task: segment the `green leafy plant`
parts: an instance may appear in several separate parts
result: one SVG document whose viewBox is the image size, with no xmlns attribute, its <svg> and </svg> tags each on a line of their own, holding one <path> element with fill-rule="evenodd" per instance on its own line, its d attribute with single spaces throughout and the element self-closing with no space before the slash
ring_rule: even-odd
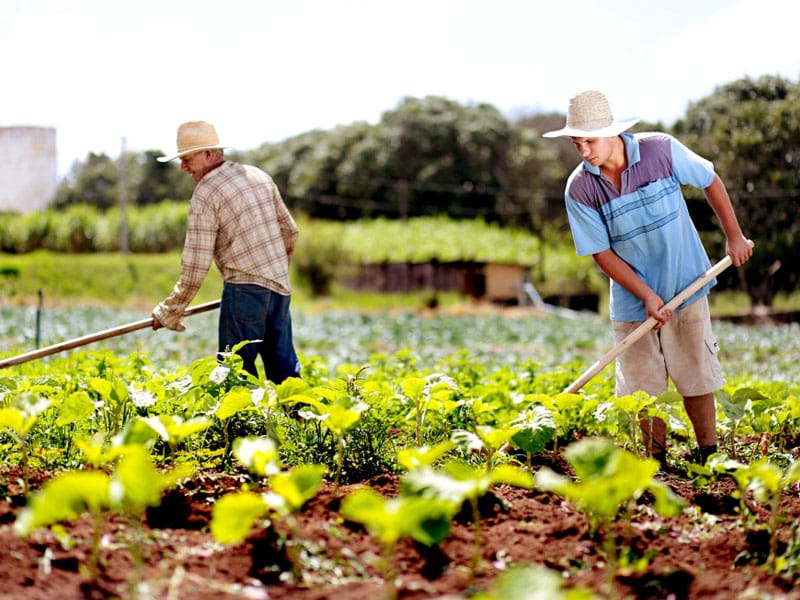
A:
<svg viewBox="0 0 800 600">
<path fill-rule="evenodd" d="M 478 593 L 472 597 L 474 600 L 600 600 L 591 590 L 581 587 L 568 588 L 561 574 L 540 565 L 515 566 L 500 574 L 493 582 L 490 591 Z"/>
<path fill-rule="evenodd" d="M 487 425 L 480 425 L 475 428 L 475 433 L 464 430 L 456 430 L 451 435 L 451 439 L 455 445 L 468 454 L 479 454 L 487 471 L 491 471 L 494 467 L 494 459 L 499 450 L 509 442 L 519 431 L 519 427 L 515 426 L 501 427 L 495 427 Z"/>
<path fill-rule="evenodd" d="M 410 538 L 426 545 L 436 544 L 445 538 L 450 529 L 450 521 L 458 505 L 446 500 L 435 500 L 418 496 L 399 496 L 388 500 L 370 488 L 359 488 L 349 494 L 343 499 L 340 510 L 343 517 L 352 521 L 364 524 L 369 532 L 379 543 L 382 549 L 382 567 L 385 584 L 385 599 L 390 600 L 397 598 L 397 590 L 395 556 L 397 544 L 401 539 Z"/>
<path fill-rule="evenodd" d="M 521 413 L 511 424 L 516 431 L 510 438 L 512 444 L 526 452 L 529 466 L 531 456 L 544 451 L 547 446 L 556 437 L 556 427 L 552 412 L 541 405 L 535 404 L 529 409 Z"/>
<path fill-rule="evenodd" d="M 106 511 L 115 511 L 127 516 L 133 533 L 129 548 L 135 567 L 134 577 L 130 583 L 133 589 L 139 584 L 143 564 L 141 550 L 142 530 L 141 523 L 146 507 L 159 506 L 163 491 L 188 474 L 186 470 L 177 470 L 167 473 L 157 471 L 152 462 L 148 451 L 142 445 L 124 445 L 109 449 L 104 458 L 114 465 L 111 474 L 97 470 L 66 472 L 51 479 L 32 497 L 15 522 L 15 533 L 26 538 L 34 529 L 68 520 L 74 520 L 86 513 L 90 514 L 94 522 L 89 569 L 92 581 L 97 581 L 100 541 L 103 516 Z"/>
<path fill-rule="evenodd" d="M 474 467 L 459 461 L 452 460 L 447 462 L 439 469 L 424 467 L 413 470 L 406 474 L 401 483 L 401 493 L 406 496 L 416 496 L 444 501 L 460 507 L 465 501 L 469 507 L 473 528 L 473 553 L 471 565 L 472 575 L 476 574 L 482 562 L 483 540 L 479 502 L 495 484 L 505 484 L 528 489 L 533 487 L 534 481 L 529 472 L 507 464 L 501 464 L 491 469 Z"/>
<path fill-rule="evenodd" d="M 299 558 L 296 514 L 302 510 L 303 505 L 317 494 L 327 471 L 326 466 L 317 464 L 302 465 L 286 470 L 281 469 L 280 456 L 274 441 L 268 437 L 255 438 L 238 438 L 234 445 L 234 455 L 252 472 L 268 478 L 269 492 L 258 494 L 245 490 L 223 496 L 215 504 L 212 511 L 211 533 L 220 543 L 232 544 L 243 540 L 257 521 L 269 514 L 282 521 L 288 530 L 283 536 L 283 544 L 292 566 L 292 575 L 296 581 L 300 580 L 302 567 Z"/>
<path fill-rule="evenodd" d="M 678 514 L 686 503 L 683 499 L 675 495 L 669 487 L 653 478 L 658 468 L 657 462 L 652 459 L 641 460 L 633 454 L 616 446 L 606 438 L 586 438 L 570 445 L 564 451 L 565 457 L 574 470 L 576 481 L 566 476 L 558 474 L 546 467 L 538 471 L 535 476 L 536 487 L 542 490 L 555 492 L 577 505 L 586 515 L 591 531 L 599 536 L 609 562 L 608 572 L 609 576 L 608 585 L 610 590 L 618 562 L 617 545 L 611 530 L 618 514 L 624 508 L 629 531 L 630 515 L 630 505 L 646 491 L 651 492 L 655 500 L 654 507 L 657 512 L 666 516 Z"/>
<path fill-rule="evenodd" d="M 0 408 L 0 431 L 5 431 L 20 448 L 23 473 L 23 491 L 26 496 L 29 492 L 29 446 L 28 437 L 40 414 L 48 408 L 51 402 L 47 399 L 28 392 L 14 398 L 17 405 Z"/>
<path fill-rule="evenodd" d="M 423 427 L 426 420 L 426 415 L 430 412 L 442 412 L 446 414 L 452 411 L 459 406 L 458 402 L 452 399 L 453 393 L 458 389 L 452 378 L 437 373 L 423 377 L 404 377 L 400 382 L 400 388 L 404 396 L 412 403 L 415 422 L 414 433 L 414 439 L 417 446 L 421 446 L 430 440 L 423 440 Z"/>
<path fill-rule="evenodd" d="M 748 507 L 746 501 L 748 493 L 751 493 L 754 499 L 768 507 L 769 517 L 766 527 L 769 537 L 769 552 L 767 563 L 773 571 L 780 571 L 783 566 L 778 564 L 778 531 L 781 524 L 788 518 L 795 517 L 783 514 L 780 510 L 780 502 L 782 494 L 793 484 L 800 481 L 800 461 L 793 461 L 785 471 L 767 459 L 762 459 L 746 466 L 742 466 L 733 472 L 733 477 L 737 484 L 736 496 L 740 499 L 740 509 L 744 525 L 747 526 L 746 515 L 750 515 L 752 521 L 756 518 Z"/>
<path fill-rule="evenodd" d="M 212 423 L 209 419 L 202 417 L 196 417 L 185 421 L 180 415 L 172 415 L 161 414 L 159 415 L 142 419 L 168 446 L 171 460 L 173 458 L 179 445 L 185 440 L 194 434 L 210 427 Z"/>
<path fill-rule="evenodd" d="M 324 399 L 320 400 L 308 396 L 306 403 L 310 409 L 304 409 L 299 412 L 300 416 L 308 420 L 317 420 L 334 435 L 336 442 L 334 485 L 333 493 L 336 494 L 340 483 L 345 450 L 345 434 L 357 424 L 369 407 L 363 400 L 357 385 L 357 378 L 352 378 L 347 380 L 344 386 L 320 386 L 312 391 Z"/>
</svg>

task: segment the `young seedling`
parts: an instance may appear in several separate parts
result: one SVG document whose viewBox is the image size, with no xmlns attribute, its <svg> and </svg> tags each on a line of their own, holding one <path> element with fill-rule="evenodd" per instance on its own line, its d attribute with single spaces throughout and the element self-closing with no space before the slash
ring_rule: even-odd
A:
<svg viewBox="0 0 800 600">
<path fill-rule="evenodd" d="M 122 379 L 110 379 L 94 377 L 89 380 L 89 389 L 98 395 L 102 403 L 101 412 L 105 418 L 107 439 L 119 434 L 128 418 L 128 413 L 132 405 L 127 387 Z"/>
<path fill-rule="evenodd" d="M 483 457 L 483 461 L 487 472 L 494 468 L 494 458 L 497 452 L 513 438 L 520 430 L 519 426 L 499 427 L 494 427 L 486 425 L 480 425 L 475 427 L 475 433 L 464 430 L 455 430 L 451 436 L 451 440 L 466 453 L 480 453 Z"/>
<path fill-rule="evenodd" d="M 480 592 L 473 596 L 471 600 L 601 600 L 591 589 L 579 587 L 568 587 L 562 575 L 541 565 L 516 566 L 502 573 L 494 581 L 489 592 Z"/>
<path fill-rule="evenodd" d="M 196 417 L 185 421 L 178 415 L 167 415 L 164 414 L 160 415 L 141 419 L 145 423 L 168 445 L 170 460 L 173 460 L 176 451 L 179 445 L 189 437 L 194 434 L 204 430 L 211 426 L 212 422 L 204 417 Z"/>
<path fill-rule="evenodd" d="M 147 449 L 139 445 L 127 445 L 114 448 L 105 455 L 114 462 L 114 469 L 110 475 L 102 471 L 72 471 L 61 474 L 48 481 L 21 512 L 15 524 L 15 532 L 25 538 L 35 529 L 62 521 L 76 519 L 88 511 L 94 522 L 94 531 L 91 543 L 91 558 L 89 570 L 93 582 L 97 581 L 99 574 L 99 547 L 103 516 L 106 511 L 115 510 L 128 517 L 134 533 L 129 548 L 135 567 L 135 575 L 129 583 L 133 589 L 138 587 L 143 566 L 141 546 L 142 534 L 141 522 L 146 508 L 160 504 L 163 491 L 188 474 L 185 470 L 160 473 L 154 467 Z"/>
<path fill-rule="evenodd" d="M 473 555 L 471 565 L 472 577 L 477 573 L 482 561 L 483 547 L 479 501 L 496 484 L 506 484 L 531 490 L 534 483 L 533 477 L 526 471 L 507 464 L 501 464 L 489 470 L 482 468 L 478 469 L 458 461 L 448 461 L 439 471 L 427 466 L 408 473 L 401 482 L 401 495 L 419 497 L 444 501 L 460 507 L 467 501 L 471 512 L 473 525 Z"/>
<path fill-rule="evenodd" d="M 426 447 L 428 446 L 407 448 L 398 451 L 397 457 L 397 461 L 400 466 L 408 471 L 432 465 L 443 457 L 455 447 L 455 443 L 449 439 L 432 447 Z"/>
<path fill-rule="evenodd" d="M 443 500 L 435 500 L 418 496 L 403 496 L 387 499 L 370 488 L 360 488 L 346 496 L 342 502 L 340 511 L 343 517 L 352 521 L 364 524 L 370 534 L 380 544 L 382 551 L 382 568 L 385 585 L 385 600 L 393 600 L 397 599 L 396 550 L 398 542 L 405 538 L 410 538 L 426 545 L 433 545 L 443 540 L 449 532 L 451 520 L 457 508 L 457 504 Z"/>
<path fill-rule="evenodd" d="M 526 452 L 528 459 L 529 468 L 531 456 L 543 451 L 556 435 L 556 428 L 552 412 L 540 405 L 535 404 L 528 410 L 520 414 L 511 424 L 517 430 L 510 439 L 510 443 Z"/>
<path fill-rule="evenodd" d="M 27 496 L 29 492 L 29 460 L 28 435 L 37 421 L 40 414 L 50 406 L 50 401 L 45 398 L 27 392 L 13 399 L 18 407 L 13 406 L 0 408 L 0 431 L 5 431 L 17 444 L 20 448 L 23 473 L 23 493 Z"/>
<path fill-rule="evenodd" d="M 345 451 L 345 436 L 348 431 L 357 424 L 369 407 L 357 394 L 351 391 L 320 387 L 314 390 L 325 398 L 325 402 L 312 398 L 308 399 L 307 404 L 315 410 L 306 409 L 299 411 L 300 416 L 308 420 L 317 420 L 336 437 L 336 445 L 334 485 L 333 494 L 337 494 L 340 483 Z"/>
<path fill-rule="evenodd" d="M 317 494 L 327 469 L 324 465 L 301 465 L 286 471 L 281 470 L 279 453 L 273 440 L 265 437 L 257 438 L 238 438 L 234 445 L 234 455 L 253 473 L 268 477 L 269 491 L 263 494 L 257 494 L 246 490 L 224 496 L 217 501 L 212 509 L 211 533 L 220 543 L 233 544 L 243 540 L 258 520 L 271 513 L 280 519 L 289 530 L 284 537 L 286 553 L 292 565 L 292 575 L 295 581 L 299 581 L 301 574 L 296 514 L 300 512 L 305 503 Z"/>
<path fill-rule="evenodd" d="M 413 405 L 413 409 L 415 421 L 414 439 L 417 446 L 421 446 L 425 443 L 423 439 L 423 426 L 428 412 L 436 410 L 450 412 L 458 406 L 458 402 L 452 400 L 453 392 L 457 390 L 457 386 L 453 378 L 437 373 L 423 377 L 406 377 L 401 380 L 400 387 L 403 394 Z"/>
<path fill-rule="evenodd" d="M 564 452 L 566 459 L 573 468 L 577 481 L 544 467 L 535 474 L 535 486 L 544 491 L 551 491 L 563 496 L 584 511 L 591 531 L 599 535 L 608 560 L 608 589 L 612 588 L 618 561 L 616 543 L 612 533 L 612 526 L 621 509 L 640 497 L 648 489 L 655 498 L 655 510 L 660 514 L 667 516 L 678 514 L 686 503 L 664 484 L 653 479 L 659 464 L 653 459 L 641 460 L 631 453 L 617 447 L 610 441 L 604 438 L 586 438 L 568 446 Z M 630 512 L 626 510 L 629 519 Z"/>
<path fill-rule="evenodd" d="M 782 523 L 786 520 L 787 515 L 780 513 L 780 502 L 782 495 L 791 485 L 800 480 L 800 461 L 793 461 L 785 471 L 767 459 L 762 459 L 748 466 L 743 466 L 733 473 L 733 477 L 737 484 L 737 496 L 740 500 L 742 519 L 751 512 L 747 507 L 745 500 L 749 491 L 755 499 L 768 507 L 770 516 L 767 525 L 767 530 L 770 536 L 769 553 L 767 561 L 769 566 L 775 573 L 778 569 L 778 538 L 777 534 Z"/>
</svg>

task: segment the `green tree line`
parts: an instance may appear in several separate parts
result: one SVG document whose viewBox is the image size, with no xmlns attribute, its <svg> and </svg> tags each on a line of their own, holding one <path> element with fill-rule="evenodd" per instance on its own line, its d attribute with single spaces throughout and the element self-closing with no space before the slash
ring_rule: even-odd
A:
<svg viewBox="0 0 800 600">
<path fill-rule="evenodd" d="M 536 235 L 565 234 L 567 227 L 563 204 L 563 182 L 578 162 L 569 140 L 543 140 L 539 132 L 562 126 L 564 114 L 536 114 L 510 121 L 489 104 L 462 104 L 432 95 L 424 98 L 406 98 L 394 109 L 385 112 L 377 124 L 358 122 L 326 130 L 312 130 L 276 143 L 265 143 L 253 150 L 228 153 L 232 159 L 259 165 L 273 176 L 291 209 L 319 219 L 350 220 L 374 217 L 405 218 L 427 215 L 445 215 L 458 219 L 475 218 L 530 230 Z M 660 123 L 639 123 L 635 130 L 662 130 L 673 134 L 711 160 L 726 183 L 745 231 L 756 242 L 756 255 L 744 268 L 724 273 L 722 285 L 743 287 L 754 303 L 771 305 L 776 293 L 794 291 L 800 277 L 797 206 L 800 159 L 800 84 L 780 76 L 739 79 L 714 90 L 709 96 L 689 106 L 684 117 L 668 128 Z M 158 149 L 139 154 L 126 154 L 122 161 L 91 153 L 84 162 L 76 163 L 57 191 L 53 206 L 62 208 L 82 204 L 111 209 L 119 204 L 120 165 L 125 166 L 127 203 L 144 206 L 168 199 L 188 199 L 194 183 L 173 163 L 157 163 Z M 723 241 L 715 217 L 700 193 L 687 190 L 690 209 L 713 257 L 724 254 Z"/>
</svg>

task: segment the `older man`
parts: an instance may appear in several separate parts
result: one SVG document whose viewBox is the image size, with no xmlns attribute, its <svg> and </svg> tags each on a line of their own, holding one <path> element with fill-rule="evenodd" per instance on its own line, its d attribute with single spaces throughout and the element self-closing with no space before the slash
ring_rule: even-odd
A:
<svg viewBox="0 0 800 600">
<path fill-rule="evenodd" d="M 171 294 L 152 311 L 154 329 L 165 327 L 179 331 L 184 330 L 183 313 L 200 288 L 213 260 L 221 273 L 224 284 L 220 306 L 218 352 L 230 351 L 237 343 L 247 340 L 254 341 L 238 350 L 246 370 L 257 377 L 256 356 L 261 354 L 266 377 L 277 384 L 289 377 L 300 377 L 300 365 L 294 348 L 290 310 L 291 288 L 289 280 L 289 265 L 298 234 L 298 229 L 271 177 L 260 169 L 226 160 L 214 126 L 204 121 L 182 123 L 177 130 L 177 154 L 157 158 L 162 162 L 180 158 L 182 170 L 190 174 L 196 183 L 190 202 L 186 235 L 182 256 L 180 277 Z"/>
</svg>

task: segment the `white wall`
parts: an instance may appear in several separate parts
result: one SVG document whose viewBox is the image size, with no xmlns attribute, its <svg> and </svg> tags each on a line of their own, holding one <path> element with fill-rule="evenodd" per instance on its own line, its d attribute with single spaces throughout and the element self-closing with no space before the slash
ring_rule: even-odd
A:
<svg viewBox="0 0 800 600">
<path fill-rule="evenodd" d="M 45 208 L 52 199 L 57 186 L 56 132 L 54 128 L 22 126 L 18 127 L 0 127 L 0 211 L 11 211 L 28 212 Z"/>
</svg>

